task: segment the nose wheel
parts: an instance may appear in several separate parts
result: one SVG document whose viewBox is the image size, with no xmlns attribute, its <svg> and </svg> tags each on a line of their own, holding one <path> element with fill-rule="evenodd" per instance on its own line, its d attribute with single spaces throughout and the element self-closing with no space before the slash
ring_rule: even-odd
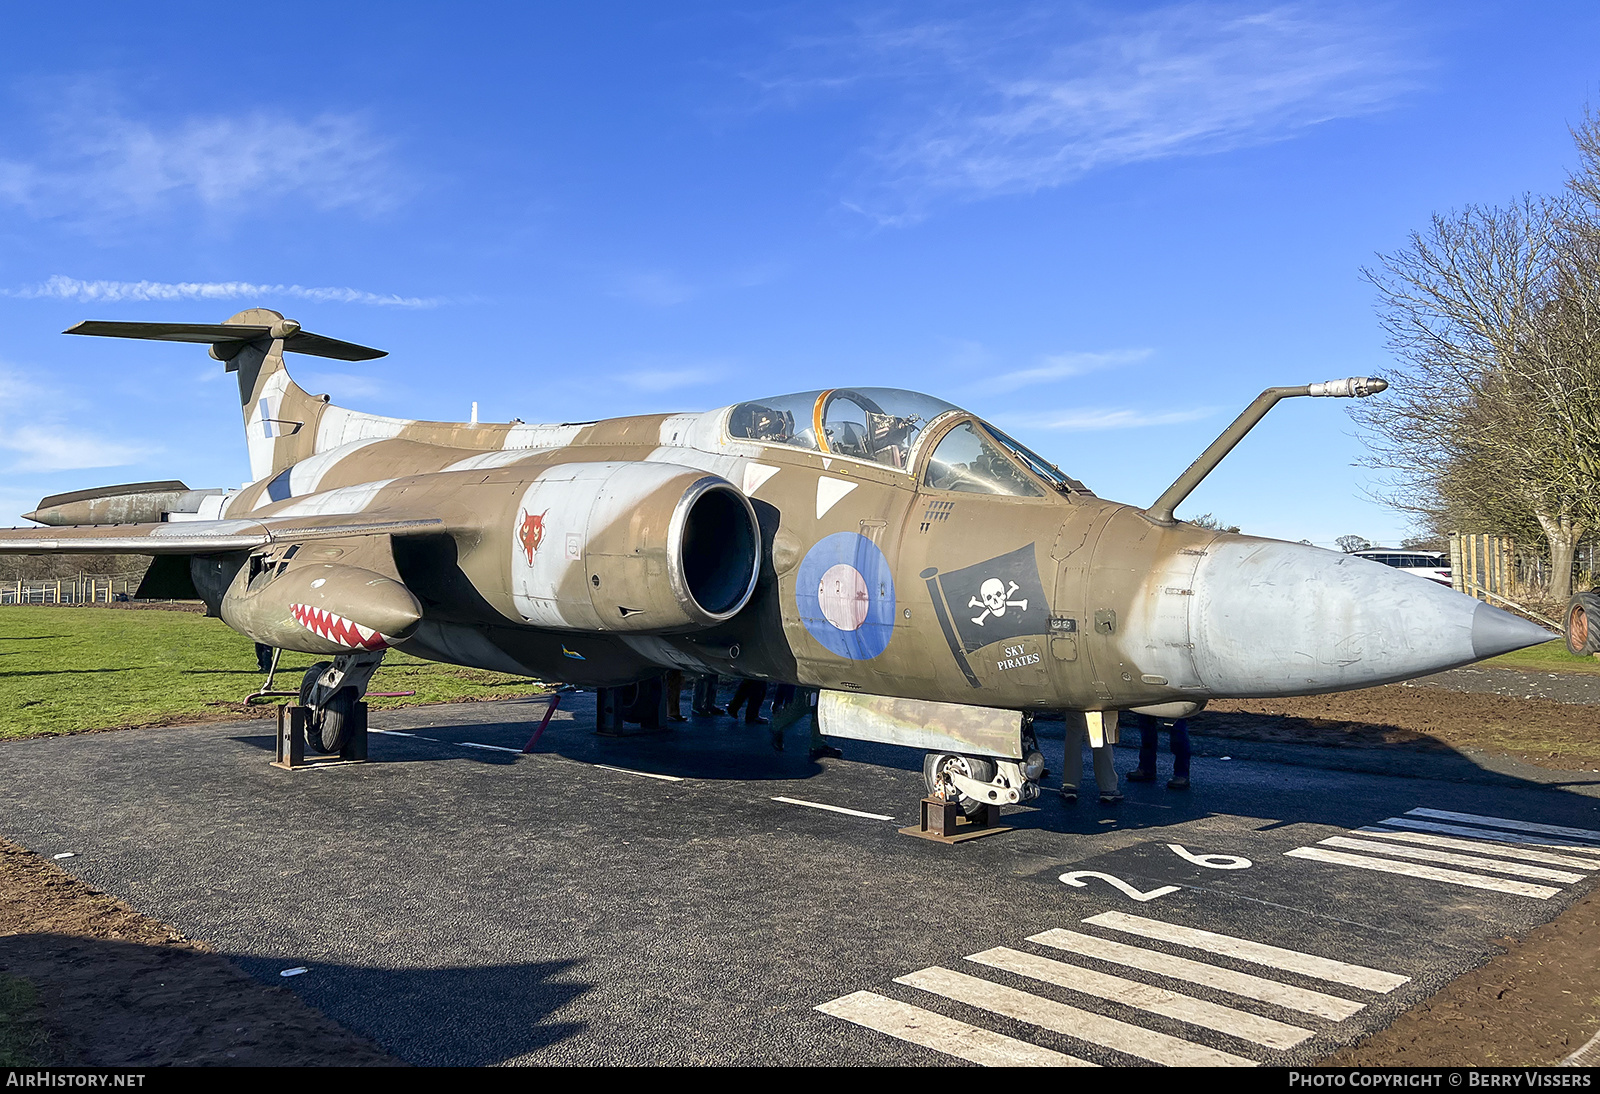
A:
<svg viewBox="0 0 1600 1094">
<path fill-rule="evenodd" d="M 976 783 L 992 785 L 997 774 L 997 765 L 993 760 L 953 753 L 928 753 L 924 761 L 924 779 L 929 796 L 956 801 L 964 816 L 971 818 L 979 816 L 990 802 L 962 790 L 950 776 L 957 775 Z M 997 796 L 996 801 L 1003 800 Z"/>
</svg>

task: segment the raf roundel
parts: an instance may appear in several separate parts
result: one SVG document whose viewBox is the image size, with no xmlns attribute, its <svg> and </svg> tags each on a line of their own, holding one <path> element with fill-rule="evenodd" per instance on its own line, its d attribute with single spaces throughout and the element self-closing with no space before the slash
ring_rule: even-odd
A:
<svg viewBox="0 0 1600 1094">
<path fill-rule="evenodd" d="M 869 660 L 882 654 L 892 637 L 895 608 L 895 591 L 889 564 L 880 549 L 865 537 L 853 532 L 838 532 L 823 538 L 808 551 L 797 571 L 796 599 L 799 617 L 810 635 L 832 653 L 853 660 Z"/>
</svg>

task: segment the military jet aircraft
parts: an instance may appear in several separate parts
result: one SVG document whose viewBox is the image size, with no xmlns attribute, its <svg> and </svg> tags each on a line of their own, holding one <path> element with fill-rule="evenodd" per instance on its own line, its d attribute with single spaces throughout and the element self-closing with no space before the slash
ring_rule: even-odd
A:
<svg viewBox="0 0 1600 1094">
<path fill-rule="evenodd" d="M 1175 519 L 1173 510 L 1277 400 L 1294 396 L 1369 396 L 1387 385 L 1365 378 L 1267 390 L 1149 509 L 1104 499 L 994 426 L 934 396 L 884 388 L 836 388 L 758 399 L 711 411 L 553 424 L 410 421 L 355 412 L 300 389 L 285 370 L 285 352 L 364 361 L 383 352 L 311 334 L 273 310 L 249 309 L 218 325 L 82 322 L 66 333 L 202 343 L 237 376 L 253 481 L 237 491 L 191 491 L 172 481 L 47 498 L 30 518 L 54 527 L 0 531 L 0 552 L 131 552 L 154 556 L 145 595 L 197 596 L 229 626 L 263 644 L 331 658 L 310 670 L 302 690 L 320 746 L 331 751 L 386 651 L 602 689 L 629 688 L 647 706 L 667 669 L 778 681 L 816 687 L 824 733 L 923 748 L 930 788 L 973 808 L 1035 797 L 1044 764 L 1029 727 L 1036 711 L 1081 712 L 1093 741 L 1113 736 L 1119 709 L 1180 717 L 1216 697 L 1264 697 L 1330 692 L 1402 680 L 1549 640 L 1548 632 L 1511 614 L 1356 556 L 1198 527 Z"/>
</svg>

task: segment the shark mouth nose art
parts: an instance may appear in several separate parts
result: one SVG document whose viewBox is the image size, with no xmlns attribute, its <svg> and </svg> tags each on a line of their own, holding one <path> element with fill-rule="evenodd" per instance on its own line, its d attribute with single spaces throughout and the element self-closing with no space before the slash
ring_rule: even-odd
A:
<svg viewBox="0 0 1600 1094">
<path fill-rule="evenodd" d="M 292 616 L 297 623 L 321 637 L 352 649 L 374 650 L 388 648 L 392 641 L 387 636 L 326 610 L 303 604 L 295 603 L 290 606 Z"/>
</svg>

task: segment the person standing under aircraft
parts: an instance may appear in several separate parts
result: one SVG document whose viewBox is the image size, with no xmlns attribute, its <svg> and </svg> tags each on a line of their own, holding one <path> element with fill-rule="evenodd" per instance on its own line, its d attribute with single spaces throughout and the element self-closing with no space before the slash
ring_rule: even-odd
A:
<svg viewBox="0 0 1600 1094">
<path fill-rule="evenodd" d="M 726 712 L 717 705 L 719 678 L 714 673 L 698 677 L 695 683 L 691 710 L 695 715 L 706 716 L 719 715 Z"/>
<path fill-rule="evenodd" d="M 1082 778 L 1082 753 L 1085 738 L 1088 732 L 1086 717 L 1082 712 L 1067 711 L 1065 715 L 1066 738 L 1065 763 L 1061 793 L 1063 801 L 1068 804 L 1075 804 L 1078 794 L 1078 787 Z M 1104 741 L 1100 746 L 1091 748 L 1093 769 L 1101 803 L 1110 805 L 1122 801 L 1124 796 L 1118 791 L 1118 777 L 1114 767 L 1111 741 Z"/>
<path fill-rule="evenodd" d="M 1131 782 L 1152 782 L 1157 778 L 1156 763 L 1159 729 L 1164 721 L 1151 715 L 1139 714 L 1138 720 L 1141 736 L 1139 765 L 1125 777 Z M 1169 728 L 1169 744 L 1173 757 L 1173 777 L 1166 783 L 1169 790 L 1185 790 L 1189 788 L 1191 751 L 1186 720 L 1181 718 L 1163 723 Z"/>
<path fill-rule="evenodd" d="M 746 725 L 756 725 L 767 724 L 767 720 L 761 717 L 760 712 L 767 693 L 767 685 L 764 680 L 746 679 L 740 683 L 728 705 L 726 712 L 731 716 L 736 717 L 741 706 L 745 709 L 744 721 Z"/>
</svg>

